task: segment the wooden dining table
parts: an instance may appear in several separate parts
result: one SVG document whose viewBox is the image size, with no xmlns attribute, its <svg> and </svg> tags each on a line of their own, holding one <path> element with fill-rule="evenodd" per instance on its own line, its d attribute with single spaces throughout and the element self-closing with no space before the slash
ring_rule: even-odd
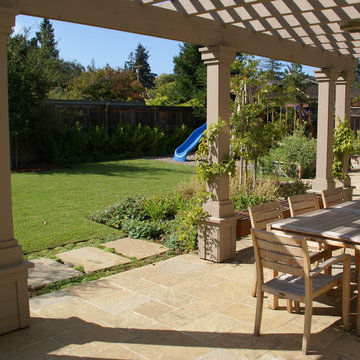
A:
<svg viewBox="0 0 360 360">
<path fill-rule="evenodd" d="M 338 205 L 285 219 L 269 224 L 268 230 L 273 231 L 280 231 L 294 234 L 332 246 L 355 249 L 356 262 L 358 263 L 360 248 L 360 200 L 353 200 Z M 356 329 L 356 334 L 360 337 L 360 273 L 359 266 L 357 266 L 357 285 L 358 291 L 357 306 Z"/>
</svg>

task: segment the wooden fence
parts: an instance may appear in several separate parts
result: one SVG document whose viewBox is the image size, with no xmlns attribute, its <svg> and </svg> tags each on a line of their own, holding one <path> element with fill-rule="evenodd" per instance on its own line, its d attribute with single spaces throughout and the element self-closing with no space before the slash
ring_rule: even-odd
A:
<svg viewBox="0 0 360 360">
<path fill-rule="evenodd" d="M 202 125 L 203 121 L 195 118 L 191 107 L 173 106 L 147 106 L 141 103 L 125 103 L 117 102 L 58 100 L 47 100 L 44 105 L 51 111 L 60 111 L 65 113 L 63 118 L 65 122 L 71 122 L 78 121 L 85 128 L 89 126 L 105 126 L 112 130 L 120 123 L 124 125 L 136 126 L 140 123 L 142 126 L 175 128 L 185 124 L 191 129 L 194 129 Z M 31 137 L 24 136 L 19 138 L 17 144 L 11 143 L 11 152 L 12 164 L 17 158 L 16 163 L 23 162 L 40 161 L 41 159 L 39 154 L 38 145 Z"/>
<path fill-rule="evenodd" d="M 58 110 L 67 111 L 73 115 L 71 116 L 81 123 L 85 127 L 92 125 L 99 126 L 103 125 L 111 129 L 116 127 L 119 122 L 125 125 L 137 126 L 140 122 L 143 126 L 156 127 L 164 126 L 172 128 L 178 127 L 184 124 L 194 129 L 203 123 L 195 118 L 191 107 L 173 106 L 150 106 L 140 103 L 105 102 L 101 101 L 94 102 L 86 101 L 58 100 L 46 100 L 46 107 L 50 110 Z"/>
</svg>

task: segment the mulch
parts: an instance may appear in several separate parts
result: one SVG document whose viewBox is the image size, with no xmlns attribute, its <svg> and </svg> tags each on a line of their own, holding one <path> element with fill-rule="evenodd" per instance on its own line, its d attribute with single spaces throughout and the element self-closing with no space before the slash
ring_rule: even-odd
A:
<svg viewBox="0 0 360 360">
<path fill-rule="evenodd" d="M 20 167 L 12 169 L 12 173 L 37 172 L 46 171 L 63 170 L 67 167 L 61 165 L 43 162 L 30 162 L 28 163 L 22 163 Z M 189 154 L 187 157 L 186 162 L 178 162 L 173 160 L 173 157 L 164 156 L 154 157 L 145 157 L 145 159 L 163 161 L 177 164 L 196 165 L 195 158 L 195 154 Z"/>
<path fill-rule="evenodd" d="M 12 169 L 12 172 L 15 173 L 34 172 L 49 171 L 60 170 L 64 170 L 65 168 L 64 166 L 56 164 L 40 162 L 31 162 L 27 163 L 22 163 L 20 167 Z"/>
</svg>

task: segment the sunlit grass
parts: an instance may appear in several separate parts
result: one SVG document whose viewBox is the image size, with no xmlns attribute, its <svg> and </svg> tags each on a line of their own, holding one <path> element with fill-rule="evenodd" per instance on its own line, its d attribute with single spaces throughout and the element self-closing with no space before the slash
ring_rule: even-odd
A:
<svg viewBox="0 0 360 360">
<path fill-rule="evenodd" d="M 109 162 L 78 164 L 64 170 L 30 173 L 20 173 L 12 174 L 12 191 L 14 226 L 15 236 L 23 247 L 24 253 L 40 250 L 79 241 L 116 236 L 119 231 L 91 221 L 86 216 L 115 202 L 120 198 L 128 195 L 145 194 L 161 194 L 172 193 L 178 183 L 190 178 L 194 171 L 194 167 L 181 164 L 175 164 L 159 161 L 139 159 Z"/>
</svg>

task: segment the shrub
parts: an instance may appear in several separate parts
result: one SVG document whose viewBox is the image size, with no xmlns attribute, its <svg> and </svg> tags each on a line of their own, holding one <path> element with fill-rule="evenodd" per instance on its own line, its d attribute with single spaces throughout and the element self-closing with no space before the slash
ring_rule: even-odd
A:
<svg viewBox="0 0 360 360">
<path fill-rule="evenodd" d="M 174 202 L 170 199 L 163 196 L 159 196 L 157 197 L 151 198 L 144 200 L 143 208 L 146 213 L 154 222 L 174 218 L 175 211 L 174 206 Z"/>
<path fill-rule="evenodd" d="M 104 210 L 96 212 L 88 217 L 92 220 L 118 229 L 122 229 L 122 222 L 127 219 L 134 220 L 143 221 L 149 218 L 148 217 L 143 206 L 145 201 L 144 197 L 139 196 L 137 197 L 126 197 L 122 199 L 117 203 L 108 207 Z"/>
<path fill-rule="evenodd" d="M 275 174 L 294 178 L 297 176 L 298 168 L 301 168 L 302 177 L 314 177 L 314 172 L 316 160 L 316 140 L 304 136 L 302 128 L 298 130 L 296 130 L 293 135 L 287 136 L 280 141 L 279 146 L 270 150 L 268 155 L 262 158 L 260 162 L 262 171 L 266 174 Z"/>
<path fill-rule="evenodd" d="M 44 160 L 60 163 L 102 160 L 122 159 L 143 156 L 158 156 L 173 153 L 174 149 L 184 141 L 193 130 L 185 125 L 174 129 L 167 127 L 154 127 L 144 126 L 140 123 L 135 127 L 118 123 L 114 130 L 102 125 L 86 127 L 82 125 L 79 118 L 66 111 L 60 111 L 58 112 L 49 114 L 47 118 L 44 118 L 38 132 L 40 154 Z"/>
<path fill-rule="evenodd" d="M 267 202 L 268 200 L 265 196 L 261 195 L 257 195 L 253 193 L 245 192 L 241 192 L 231 198 L 232 201 L 236 210 L 244 210 L 248 208 L 250 206 L 261 204 Z"/>
<path fill-rule="evenodd" d="M 299 179 L 294 179 L 294 181 L 290 182 L 282 183 L 278 189 L 278 193 L 279 197 L 284 198 L 291 196 L 305 193 L 307 190 L 311 188 L 311 186 L 309 182 L 304 182 Z"/>
<path fill-rule="evenodd" d="M 140 239 L 160 239 L 165 233 L 164 227 L 158 222 L 145 221 L 141 220 L 133 219 L 126 219 L 122 221 L 122 228 L 124 232 L 128 234 L 128 236 L 133 238 Z"/>
</svg>

